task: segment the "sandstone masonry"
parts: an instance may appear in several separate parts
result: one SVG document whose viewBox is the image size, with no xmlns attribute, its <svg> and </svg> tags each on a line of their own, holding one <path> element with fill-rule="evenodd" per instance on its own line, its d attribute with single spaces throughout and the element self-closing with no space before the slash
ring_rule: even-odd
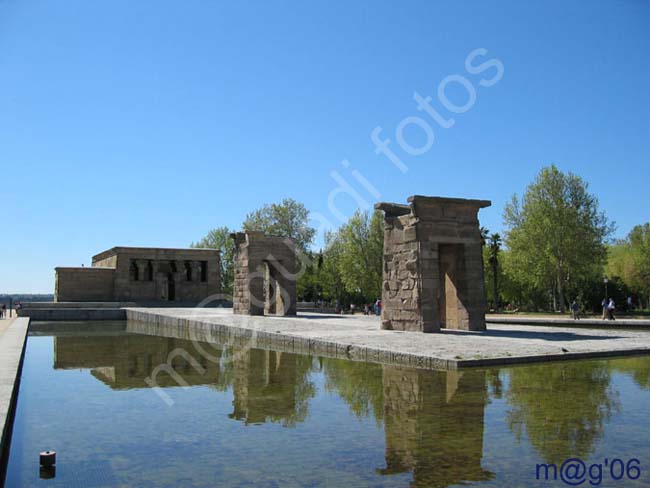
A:
<svg viewBox="0 0 650 488">
<path fill-rule="evenodd" d="M 220 252 L 212 249 L 184 249 L 121 247 L 115 247 L 92 257 L 92 267 L 57 267 L 55 282 L 55 302 L 128 302 L 147 303 L 168 302 L 197 303 L 209 296 L 220 293 L 221 289 L 220 276 Z"/>
<path fill-rule="evenodd" d="M 480 209 L 491 205 L 490 201 L 437 197 L 413 196 L 408 199 L 409 204 L 379 203 L 374 207 L 384 212 L 385 221 L 382 302 L 382 328 L 392 330 L 436 332 L 442 327 L 465 330 L 485 330 L 485 320 L 486 304 L 482 252 L 482 242 L 477 214 Z"/>
<path fill-rule="evenodd" d="M 297 264 L 295 244 L 290 238 L 266 235 L 261 232 L 238 232 L 231 235 L 236 245 L 236 252 L 234 270 L 233 311 L 235 314 L 256 315 L 296 315 L 296 282 Z"/>
</svg>

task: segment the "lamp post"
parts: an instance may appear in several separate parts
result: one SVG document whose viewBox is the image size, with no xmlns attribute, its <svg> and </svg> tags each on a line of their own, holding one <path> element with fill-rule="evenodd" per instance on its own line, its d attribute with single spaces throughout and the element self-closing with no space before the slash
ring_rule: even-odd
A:
<svg viewBox="0 0 650 488">
<path fill-rule="evenodd" d="M 603 283 L 604 281 L 605 289 L 605 300 L 609 299 L 608 298 L 608 278 L 604 278 Z"/>
</svg>

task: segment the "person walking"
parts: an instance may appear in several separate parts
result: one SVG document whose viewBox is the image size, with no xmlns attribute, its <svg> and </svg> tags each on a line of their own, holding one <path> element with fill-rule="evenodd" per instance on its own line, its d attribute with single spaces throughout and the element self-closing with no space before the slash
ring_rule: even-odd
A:
<svg viewBox="0 0 650 488">
<path fill-rule="evenodd" d="M 0 318 L 4 319 L 6 316 L 6 304 L 3 304 L 1 309 L 0 312 Z"/>
<path fill-rule="evenodd" d="M 607 307 L 607 311 L 608 319 L 611 320 L 615 320 L 614 314 L 615 306 L 614 300 L 610 297 Z"/>
<path fill-rule="evenodd" d="M 608 303 L 607 298 L 604 298 L 601 303 L 602 309 L 602 320 L 604 320 L 608 318 Z"/>
<path fill-rule="evenodd" d="M 571 307 L 572 315 L 574 320 L 580 320 L 580 314 L 579 316 L 580 308 L 580 307 L 577 301 L 578 300 L 573 300 Z"/>
</svg>

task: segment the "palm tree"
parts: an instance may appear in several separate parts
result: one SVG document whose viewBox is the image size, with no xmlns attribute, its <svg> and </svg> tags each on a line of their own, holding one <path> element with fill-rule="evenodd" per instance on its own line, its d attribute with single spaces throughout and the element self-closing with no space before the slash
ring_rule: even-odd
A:
<svg viewBox="0 0 650 488">
<path fill-rule="evenodd" d="M 489 256 L 488 260 L 491 267 L 493 278 L 493 293 L 496 313 L 499 311 L 499 307 L 498 278 L 498 255 L 501 247 L 502 239 L 498 233 L 494 233 L 489 236 Z"/>
<path fill-rule="evenodd" d="M 480 233 L 483 247 L 486 243 L 489 237 L 489 229 L 483 226 L 480 227 Z"/>
</svg>

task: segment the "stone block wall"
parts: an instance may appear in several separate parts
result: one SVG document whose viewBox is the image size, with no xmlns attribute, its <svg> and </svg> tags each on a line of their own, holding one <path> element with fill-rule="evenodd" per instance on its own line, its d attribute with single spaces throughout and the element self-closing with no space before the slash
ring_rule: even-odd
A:
<svg viewBox="0 0 650 488">
<path fill-rule="evenodd" d="M 69 268 L 65 267 L 56 268 L 55 289 L 55 300 L 59 302 L 133 302 L 145 304 L 165 301 L 186 304 L 196 304 L 209 297 L 218 297 L 221 291 L 220 274 L 220 252 L 212 249 L 184 249 L 115 247 L 93 257 L 92 267 Z"/>
<path fill-rule="evenodd" d="M 483 274 L 482 243 L 477 215 L 479 209 L 491 205 L 488 201 L 433 197 L 414 196 L 409 198 L 409 205 L 385 203 L 376 204 L 376 208 L 384 211 L 385 222 L 384 241 L 384 262 L 382 292 L 382 328 L 389 330 L 436 332 L 442 327 L 466 330 L 484 330 L 486 305 Z"/>
<path fill-rule="evenodd" d="M 155 248 L 115 247 L 93 257 L 93 266 L 113 265 L 115 269 L 114 301 L 135 302 L 145 303 L 162 301 L 184 303 L 197 303 L 212 295 L 219 294 L 221 290 L 220 275 L 220 258 L 219 251 L 206 249 L 177 249 Z"/>
<path fill-rule="evenodd" d="M 279 315 L 295 315 L 297 298 L 296 291 L 297 269 L 298 271 L 295 245 L 291 239 L 285 237 L 264 235 L 260 232 L 240 232 L 231 235 L 236 245 L 236 251 L 234 271 L 233 310 L 235 314 L 258 315 L 270 314 Z"/>
<path fill-rule="evenodd" d="M 57 267 L 55 270 L 55 302 L 113 301 L 115 269 L 111 268 L 105 268 L 95 267 L 91 268 L 79 267 Z"/>
<path fill-rule="evenodd" d="M 387 217 L 385 223 L 382 302 L 382 328 L 390 330 L 405 330 L 431 332 L 435 329 L 430 321 L 425 323 L 425 317 L 421 312 L 421 288 L 420 273 L 418 269 L 420 265 L 420 246 L 417 240 L 413 219 L 408 216 L 393 216 Z"/>
</svg>

